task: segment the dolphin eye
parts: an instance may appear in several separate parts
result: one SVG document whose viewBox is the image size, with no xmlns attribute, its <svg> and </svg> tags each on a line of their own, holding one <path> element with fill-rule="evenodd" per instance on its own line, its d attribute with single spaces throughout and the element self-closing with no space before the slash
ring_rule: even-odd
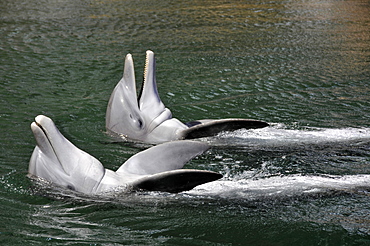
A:
<svg viewBox="0 0 370 246">
<path fill-rule="evenodd" d="M 75 187 L 72 185 L 67 185 L 67 188 L 71 190 L 75 191 Z"/>
<path fill-rule="evenodd" d="M 142 120 L 140 119 L 139 118 L 138 123 L 140 128 L 142 128 L 143 124 Z"/>
<path fill-rule="evenodd" d="M 137 128 L 138 127 L 140 129 L 142 129 L 144 125 L 144 124 L 143 120 L 139 117 L 134 117 L 134 115 L 130 114 L 129 115 L 130 119 L 131 118 Z"/>
</svg>

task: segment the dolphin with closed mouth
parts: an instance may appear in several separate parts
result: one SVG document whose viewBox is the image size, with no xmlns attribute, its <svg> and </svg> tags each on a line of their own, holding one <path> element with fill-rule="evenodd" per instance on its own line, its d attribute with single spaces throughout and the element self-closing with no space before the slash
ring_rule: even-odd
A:
<svg viewBox="0 0 370 246">
<path fill-rule="evenodd" d="M 181 169 L 187 162 L 196 156 L 201 154 L 209 148 L 208 144 L 195 141 L 177 141 L 161 144 L 150 148 L 134 155 L 130 158 L 115 172 L 104 168 L 101 162 L 94 157 L 78 148 L 61 134 L 51 119 L 40 114 L 31 125 L 31 128 L 37 143 L 29 162 L 29 175 L 38 177 L 60 186 L 62 186 L 86 194 L 95 194 L 112 190 L 119 187 L 128 188 L 131 190 L 138 190 L 161 191 L 175 193 L 189 190 L 198 185 L 216 180 L 222 177 L 221 174 L 209 171 L 189 169 Z"/>
<path fill-rule="evenodd" d="M 159 96 L 156 82 L 155 65 L 155 57 L 153 52 L 149 50 L 146 53 L 146 62 L 144 72 L 144 78 L 139 99 L 137 95 L 133 59 L 130 53 L 125 59 L 123 76 L 114 89 L 109 100 L 106 113 L 106 128 L 108 132 L 122 137 L 127 139 L 151 143 L 158 143 L 176 140 L 201 138 L 202 137 L 214 136 L 223 131 L 231 131 L 244 128 L 249 129 L 262 128 L 270 125 L 262 121 L 247 119 L 229 119 L 209 120 L 211 119 L 193 121 L 184 124 L 176 118 L 172 118 L 172 112 L 164 105 Z"/>
</svg>

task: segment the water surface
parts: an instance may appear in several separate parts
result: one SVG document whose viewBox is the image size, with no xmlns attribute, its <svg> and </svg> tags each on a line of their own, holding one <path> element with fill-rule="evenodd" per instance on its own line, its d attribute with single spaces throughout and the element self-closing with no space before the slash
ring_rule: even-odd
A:
<svg viewBox="0 0 370 246">
<path fill-rule="evenodd" d="M 370 245 L 370 46 L 370 4 L 365 0 L 342 1 L 260 1 L 117 1 L 3 0 L 0 4 L 0 124 L 1 128 L 0 181 L 1 217 L 0 242 L 5 245 L 75 244 L 126 245 Z M 95 156 L 108 168 L 116 170 L 128 157 L 150 146 L 117 141 L 105 135 L 105 110 L 111 92 L 122 75 L 124 55 L 131 52 L 134 57 L 138 87 L 142 79 L 146 49 L 154 50 L 157 58 L 157 80 L 161 99 L 177 118 L 184 122 L 197 119 L 237 117 L 259 119 L 271 123 L 271 127 L 258 130 L 223 133 L 214 138 L 202 139 L 214 146 L 211 150 L 189 163 L 187 167 L 217 171 L 224 175 L 223 179 L 180 194 L 169 194 L 157 192 L 122 193 L 107 197 L 89 197 L 61 190 L 36 186 L 26 177 L 29 159 L 35 144 L 30 125 L 36 115 L 45 114 L 53 119 L 63 134 L 80 148 Z"/>
</svg>

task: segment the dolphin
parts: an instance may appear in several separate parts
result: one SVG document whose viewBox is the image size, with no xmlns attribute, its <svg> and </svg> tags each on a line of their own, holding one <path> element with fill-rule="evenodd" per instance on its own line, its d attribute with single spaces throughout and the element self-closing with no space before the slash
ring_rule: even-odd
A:
<svg viewBox="0 0 370 246">
<path fill-rule="evenodd" d="M 104 168 L 101 162 L 94 157 L 78 148 L 74 145 L 61 134 L 51 119 L 40 114 L 31 125 L 31 128 L 37 143 L 30 159 L 28 172 L 30 177 L 37 177 L 48 181 L 54 184 L 87 194 L 97 194 L 103 192 L 114 190 L 120 187 L 126 188 L 129 190 L 138 190 L 161 191 L 175 193 L 189 190 L 198 185 L 216 180 L 222 177 L 221 174 L 209 171 L 186 169 L 181 169 L 188 161 L 196 156 L 201 154 L 209 148 L 208 144 L 202 142 L 192 141 L 177 141 L 161 144 L 150 148 L 134 155 L 115 171 Z"/>
<path fill-rule="evenodd" d="M 133 59 L 130 53 L 125 59 L 123 76 L 114 89 L 109 100 L 106 113 L 106 126 L 107 132 L 127 139 L 149 143 L 158 143 L 176 140 L 191 139 L 214 136 L 223 131 L 231 131 L 244 128 L 249 129 L 262 128 L 270 125 L 262 121 L 247 119 L 222 119 L 214 120 L 208 119 L 189 122 L 184 124 L 176 118 L 172 118 L 172 112 L 164 105 L 159 96 L 157 88 L 155 69 L 156 66 L 154 53 L 149 50 L 146 53 L 146 60 L 144 72 L 144 78 L 139 98 L 137 96 Z"/>
</svg>

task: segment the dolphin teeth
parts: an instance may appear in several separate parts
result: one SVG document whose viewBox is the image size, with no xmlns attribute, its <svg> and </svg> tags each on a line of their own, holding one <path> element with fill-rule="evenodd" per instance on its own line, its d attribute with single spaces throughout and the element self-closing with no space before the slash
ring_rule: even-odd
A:
<svg viewBox="0 0 370 246">
<path fill-rule="evenodd" d="M 143 90 L 144 84 L 147 82 L 146 79 L 148 73 L 149 65 L 149 51 L 147 51 L 145 56 L 145 60 L 144 73 L 143 84 L 141 88 L 141 90 Z"/>
<path fill-rule="evenodd" d="M 240 129 L 253 129 L 266 127 L 270 124 L 259 120 L 241 119 L 200 120 L 186 124 L 173 117 L 170 111 L 161 100 L 158 91 L 156 79 L 156 59 L 153 51 L 147 49 L 144 70 L 144 76 L 139 96 L 137 96 L 136 84 L 134 76 L 134 69 L 132 57 L 129 54 L 125 62 L 123 78 L 118 83 L 112 93 L 109 101 L 106 113 L 106 127 L 107 131 L 116 135 L 124 135 L 129 140 L 151 143 L 158 143 L 184 139 L 190 139 L 215 136 L 220 132 L 229 131 L 234 131 Z M 142 124 L 136 120 L 142 118 Z M 133 112 L 138 117 L 132 117 Z M 127 83 L 130 88 L 126 87 Z"/>
<path fill-rule="evenodd" d="M 146 78 L 149 65 L 149 56 L 147 51 L 146 56 L 144 71 L 144 75 L 143 73 L 144 79 L 144 83 L 146 82 Z"/>
<path fill-rule="evenodd" d="M 146 82 L 147 82 L 147 77 L 149 66 L 149 51 L 147 51 L 146 54 L 145 65 L 144 67 L 143 80 L 141 88 L 138 99 L 138 105 L 140 105 L 139 100 L 140 102 L 141 95 L 142 97 L 144 87 Z"/>
</svg>

